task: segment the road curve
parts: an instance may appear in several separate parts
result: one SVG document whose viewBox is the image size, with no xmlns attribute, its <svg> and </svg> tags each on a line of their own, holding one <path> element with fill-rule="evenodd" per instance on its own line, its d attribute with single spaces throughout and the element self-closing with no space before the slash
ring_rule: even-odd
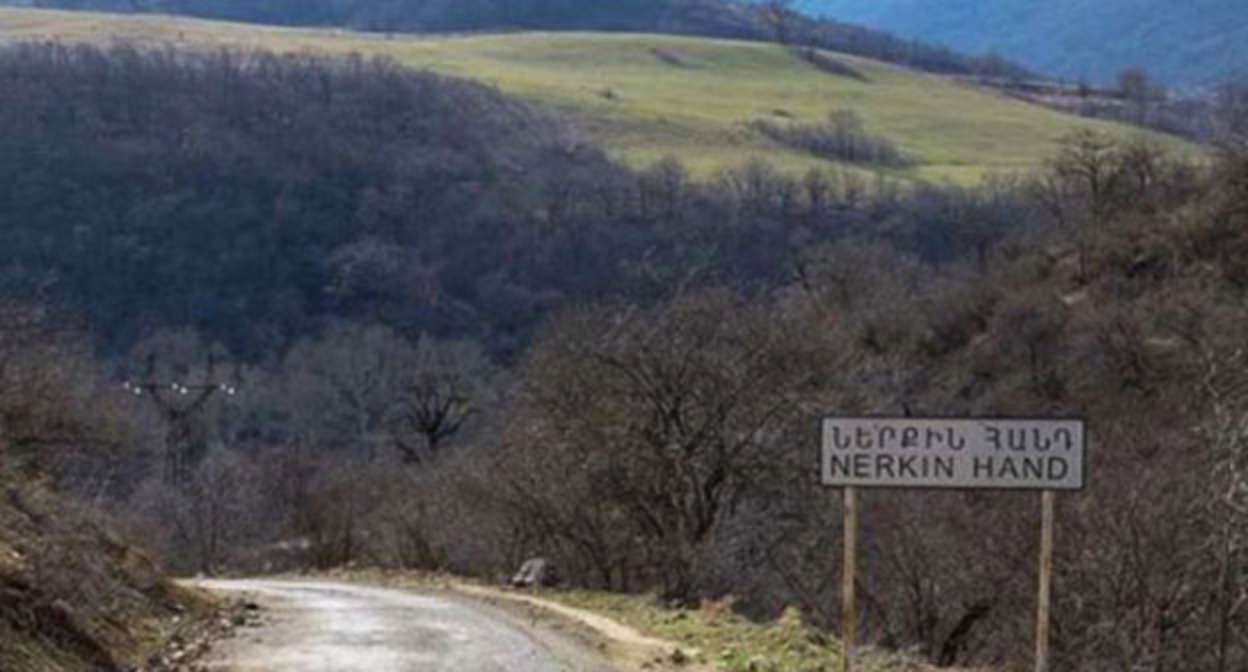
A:
<svg viewBox="0 0 1248 672">
<path fill-rule="evenodd" d="M 608 672 L 611 668 L 575 651 L 579 645 L 552 640 L 550 634 L 536 633 L 495 608 L 444 596 L 320 581 L 231 580 L 198 582 L 199 586 L 213 591 L 248 594 L 266 610 L 260 627 L 244 629 L 239 635 L 218 645 L 205 663 L 209 670 L 244 672 L 588 672 Z"/>
</svg>

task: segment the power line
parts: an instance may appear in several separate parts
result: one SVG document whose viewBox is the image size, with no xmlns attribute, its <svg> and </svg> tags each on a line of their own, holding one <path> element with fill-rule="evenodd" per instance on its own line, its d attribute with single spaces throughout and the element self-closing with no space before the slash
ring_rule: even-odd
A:
<svg viewBox="0 0 1248 672">
<path fill-rule="evenodd" d="M 233 398 L 240 392 L 234 384 L 216 382 L 215 357 L 209 355 L 205 383 L 191 383 L 174 380 L 162 380 L 155 378 L 156 360 L 154 355 L 148 357 L 144 380 L 136 382 L 128 379 L 123 382 L 123 389 L 132 396 L 149 400 L 160 413 L 166 424 L 164 466 L 164 477 L 167 484 L 178 485 L 185 483 L 189 477 L 192 420 L 205 408 L 208 401 L 219 393 Z"/>
</svg>

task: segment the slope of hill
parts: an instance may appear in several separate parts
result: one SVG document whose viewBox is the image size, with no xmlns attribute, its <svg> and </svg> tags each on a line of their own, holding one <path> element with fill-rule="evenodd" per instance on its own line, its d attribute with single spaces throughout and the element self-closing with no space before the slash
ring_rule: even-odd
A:
<svg viewBox="0 0 1248 672">
<path fill-rule="evenodd" d="M 1014 0 L 801 0 L 796 5 L 812 13 L 826 15 L 973 52 L 997 51 L 1044 72 L 1065 77 L 1107 81 L 1128 65 L 1143 65 L 1160 78 L 1178 85 L 1206 85 L 1248 72 L 1248 14 L 1239 0 L 1052 0 L 1045 2 Z"/>
<path fill-rule="evenodd" d="M 0 33 L 10 40 L 54 39 L 105 42 L 119 39 L 165 45 L 259 47 L 281 51 L 352 52 L 391 56 L 406 65 L 477 80 L 559 110 L 590 138 L 630 164 L 647 165 L 669 155 L 683 160 L 697 175 L 704 176 L 759 156 L 790 172 L 836 165 L 801 151 L 780 145 L 750 127 L 759 120 L 782 124 L 817 123 L 834 110 L 853 110 L 863 119 L 868 130 L 896 144 L 917 166 L 888 172 L 903 179 L 974 181 L 993 172 L 1031 169 L 1053 153 L 1055 140 L 1080 127 L 1092 127 L 1121 137 L 1139 133 L 1126 127 L 1072 117 L 958 83 L 950 79 L 849 56 L 829 56 L 857 76 L 844 76 L 819 68 L 778 46 L 758 43 L 656 35 L 581 33 L 530 33 L 429 38 L 403 38 L 337 31 L 264 27 L 189 19 L 32 10 L 0 9 Z M 1176 140 L 1151 135 L 1174 148 L 1183 146 Z"/>
<path fill-rule="evenodd" d="M 443 33 L 452 31 L 567 30 L 659 33 L 771 41 L 778 36 L 777 14 L 738 0 L 423 0 L 414 3 L 397 0 L 271 0 L 264 2 L 229 0 L 0 0 L 0 4 L 117 12 L 161 13 L 277 25 L 308 26 L 332 26 L 371 31 L 394 31 L 414 33 Z M 837 50 L 937 72 L 968 74 L 987 70 L 1003 75 L 1020 69 L 998 59 L 978 59 L 935 46 L 860 26 L 786 12 L 782 20 L 786 39 L 808 46 Z"/>
<path fill-rule="evenodd" d="M 186 623 L 188 610 L 206 606 L 195 596 L 164 581 L 143 554 L 90 523 L 45 492 L 15 485 L 0 474 L 0 670 L 110 670 L 138 669 Z"/>
<path fill-rule="evenodd" d="M 212 607 L 197 594 L 167 582 L 148 555 L 121 540 L 110 528 L 110 521 L 73 487 L 70 465 L 113 463 L 123 452 L 129 434 L 111 402 L 107 384 L 88 363 L 81 343 L 39 309 L 0 302 L 0 672 L 80 671 L 105 672 L 139 669 L 175 635 L 188 635 L 194 615 L 208 616 Z"/>
</svg>

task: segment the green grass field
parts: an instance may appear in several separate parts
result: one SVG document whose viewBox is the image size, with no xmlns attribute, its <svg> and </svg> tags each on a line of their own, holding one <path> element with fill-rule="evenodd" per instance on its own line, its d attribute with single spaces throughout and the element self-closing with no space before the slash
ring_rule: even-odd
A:
<svg viewBox="0 0 1248 672">
<path fill-rule="evenodd" d="M 0 8 L 0 40 L 127 41 L 194 46 L 259 47 L 278 51 L 386 54 L 407 65 L 477 80 L 553 108 L 619 159 L 641 167 L 667 156 L 677 157 L 701 177 L 758 156 L 789 172 L 836 165 L 777 145 L 747 129 L 748 122 L 760 119 L 816 122 L 838 107 L 853 109 L 865 119 L 869 131 L 885 136 L 920 162 L 916 168 L 888 173 L 906 180 L 974 182 L 991 173 L 1026 170 L 1040 165 L 1053 152 L 1055 140 L 1079 127 L 1090 127 L 1124 137 L 1143 134 L 1184 153 L 1197 151 L 1182 141 L 1113 124 L 1069 116 L 948 79 L 849 56 L 832 55 L 867 76 L 866 82 L 822 72 L 775 45 L 660 35 L 579 33 L 527 33 L 432 37 L 365 34 L 336 30 L 288 29 L 158 16 L 134 16 Z"/>
</svg>

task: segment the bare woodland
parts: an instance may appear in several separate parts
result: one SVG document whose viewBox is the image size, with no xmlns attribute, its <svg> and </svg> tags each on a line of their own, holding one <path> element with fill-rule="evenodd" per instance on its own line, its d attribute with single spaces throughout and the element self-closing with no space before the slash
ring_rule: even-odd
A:
<svg viewBox="0 0 1248 672">
<path fill-rule="evenodd" d="M 734 596 L 744 614 L 767 620 L 793 605 L 820 627 L 837 627 L 840 497 L 817 486 L 817 419 L 829 413 L 1085 415 L 1092 434 L 1089 488 L 1060 499 L 1055 616 L 1057 670 L 1234 672 L 1248 664 L 1248 158 L 1235 101 L 1228 98 L 1222 143 L 1212 162 L 1191 164 L 1145 144 L 1123 145 L 1090 133 L 1068 137 L 1041 176 L 1000 178 L 973 190 L 927 187 L 903 193 L 831 173 L 791 179 L 751 163 L 710 184 L 693 184 L 673 161 L 638 174 L 590 157 L 521 144 L 498 147 L 508 123 L 460 130 L 451 122 L 410 145 L 423 159 L 394 170 L 362 155 L 341 175 L 344 213 L 367 228 L 358 240 L 327 229 L 305 239 L 329 270 L 291 267 L 286 300 L 270 303 L 276 317 L 229 344 L 232 303 L 217 322 L 179 321 L 173 307 L 152 307 L 140 334 L 119 320 L 98 327 L 67 300 L 45 307 L 16 280 L 0 317 L 0 472 L 107 514 L 172 572 L 208 574 L 373 565 L 503 578 L 528 557 L 547 557 L 570 586 L 656 594 L 676 605 Z M 1038 501 L 1027 494 L 872 492 L 863 498 L 862 636 L 877 646 L 916 653 L 938 665 L 1022 666 L 1028 658 Z M 316 82 L 352 85 L 366 99 L 375 82 L 400 82 L 429 106 L 465 98 L 507 119 L 511 109 L 488 92 L 395 73 L 382 65 L 260 61 L 258 67 L 290 97 L 324 95 Z M 51 71 L 56 60 L 141 77 L 246 77 L 252 70 L 216 60 L 180 64 L 142 56 L 49 51 L 13 53 Z M 472 195 L 487 201 L 458 223 L 507 246 L 491 283 L 465 289 L 460 271 L 421 251 L 430 246 L 470 265 L 476 239 L 435 221 Z M 247 127 L 268 128 L 241 103 L 224 104 L 219 117 L 201 122 L 240 128 L 233 147 L 198 150 L 199 169 L 213 171 L 216 152 L 249 157 Z M 23 122 L 50 134 L 88 120 L 136 134 L 125 103 L 97 92 L 100 116 Z M 548 172 L 503 188 L 493 171 L 516 156 L 545 161 Z M 437 195 L 446 171 L 435 156 L 460 167 L 452 201 Z M 309 157 L 278 129 L 289 149 L 291 185 Z M 326 101 L 332 116 L 299 124 L 366 124 Z M 385 176 L 385 187 L 350 191 L 359 175 Z M 119 149 L 77 146 L 88 157 L 112 156 Z M 317 285 L 316 300 L 294 301 L 295 289 Z M 156 245 L 136 230 L 127 245 Z M 590 240 L 599 229 L 619 246 Z M 427 138 L 458 137 L 443 148 Z"/>
</svg>

